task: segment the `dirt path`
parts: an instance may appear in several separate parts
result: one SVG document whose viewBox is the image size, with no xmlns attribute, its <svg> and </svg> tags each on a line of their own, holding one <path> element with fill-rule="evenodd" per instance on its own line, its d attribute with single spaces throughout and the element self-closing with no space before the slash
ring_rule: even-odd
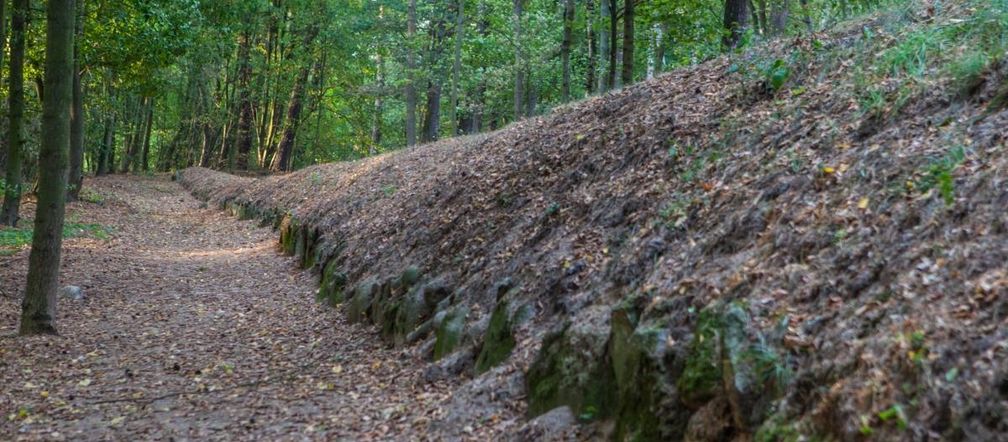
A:
<svg viewBox="0 0 1008 442">
<path fill-rule="evenodd" d="M 316 279 L 308 272 L 296 270 L 291 259 L 276 254 L 274 233 L 250 221 L 240 222 L 195 200 L 175 184 L 163 179 L 110 177 L 88 183 L 103 201 L 73 204 L 68 215 L 71 221 L 102 224 L 111 231 L 109 239 L 79 238 L 67 240 L 61 283 L 84 287 L 85 301 L 60 300 L 58 326 L 61 337 L 14 338 L 28 254 L 26 250 L 0 260 L 0 439 L 176 439 L 312 439 L 422 437 L 441 416 L 438 404 L 447 396 L 450 385 L 433 385 L 418 379 L 423 364 L 407 352 L 385 349 L 372 330 L 348 324 L 340 312 L 315 302 Z"/>
</svg>

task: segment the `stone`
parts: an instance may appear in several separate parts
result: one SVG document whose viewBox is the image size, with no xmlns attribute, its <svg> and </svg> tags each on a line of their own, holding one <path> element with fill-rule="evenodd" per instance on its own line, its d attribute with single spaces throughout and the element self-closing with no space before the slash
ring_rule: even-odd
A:
<svg viewBox="0 0 1008 442">
<path fill-rule="evenodd" d="M 439 314 L 440 318 L 435 319 L 436 326 L 435 331 L 436 340 L 434 348 L 434 360 L 438 360 L 454 351 L 462 341 L 466 320 L 470 310 L 464 306 L 460 306 Z"/>
<path fill-rule="evenodd" d="M 577 429 L 577 418 L 569 406 L 561 406 L 547 412 L 531 420 L 519 430 L 520 435 L 522 440 L 564 440 L 573 436 Z"/>
<path fill-rule="evenodd" d="M 69 285 L 61 288 L 58 293 L 60 298 L 73 300 L 76 301 L 81 301 L 85 299 L 85 295 L 81 287 Z"/>
</svg>

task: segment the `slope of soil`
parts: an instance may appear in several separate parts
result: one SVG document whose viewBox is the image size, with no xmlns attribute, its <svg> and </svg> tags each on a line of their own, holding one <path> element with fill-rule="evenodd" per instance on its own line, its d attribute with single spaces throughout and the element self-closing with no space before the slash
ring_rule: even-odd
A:
<svg viewBox="0 0 1008 442">
<path fill-rule="evenodd" d="M 843 27 L 833 34 L 792 40 L 712 61 L 518 123 L 493 134 L 447 141 L 352 163 L 316 166 L 288 175 L 251 180 L 198 168 L 179 172 L 185 187 L 242 217 L 261 219 L 280 228 L 282 247 L 322 273 L 322 297 L 343 308 L 351 320 L 376 324 L 387 345 L 412 348 L 432 361 L 425 378 L 472 377 L 454 393 L 446 421 L 451 428 L 508 413 L 511 398 L 525 399 L 529 419 L 563 407 L 590 425 L 581 431 L 621 439 L 792 440 L 801 435 L 845 439 L 994 439 L 1008 431 L 1008 372 L 1003 371 L 1008 343 L 1004 323 L 1008 306 L 1008 197 L 1005 100 L 1008 63 L 1002 53 L 965 85 L 936 62 L 913 67 L 904 55 L 948 61 L 985 28 L 1004 45 L 1008 13 L 984 2 L 954 1 L 937 8 L 930 2 L 914 2 Z M 789 68 L 784 76 L 775 71 L 776 59 Z"/>
<path fill-rule="evenodd" d="M 109 177 L 86 182 L 92 199 L 101 203 L 75 203 L 70 207 L 69 219 L 101 224 L 110 232 L 108 239 L 78 238 L 67 240 L 61 283 L 82 286 L 85 300 L 60 299 L 58 325 L 61 337 L 16 338 L 15 334 L 29 251 L 0 259 L 0 438 L 4 440 L 195 440 L 248 439 L 284 440 L 387 439 L 392 435 L 437 438 L 433 425 L 442 418 L 442 403 L 448 396 L 452 381 L 430 382 L 420 379 L 422 365 L 410 355 L 384 348 L 370 330 L 347 324 L 343 316 L 315 302 L 316 284 L 313 277 L 277 254 L 272 232 L 249 222 L 240 222 L 206 206 L 166 179 Z"/>
</svg>

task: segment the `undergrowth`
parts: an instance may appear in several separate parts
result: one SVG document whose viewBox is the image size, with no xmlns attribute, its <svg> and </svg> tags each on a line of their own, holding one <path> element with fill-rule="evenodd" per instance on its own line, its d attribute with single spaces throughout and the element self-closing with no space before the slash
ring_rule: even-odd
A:
<svg viewBox="0 0 1008 442">
<path fill-rule="evenodd" d="M 13 254 L 23 247 L 31 244 L 33 237 L 33 229 L 29 227 L 23 228 L 4 228 L 0 229 L 0 256 L 8 256 Z M 108 240 L 112 231 L 108 228 L 99 224 L 93 224 L 72 222 L 64 224 L 63 233 L 63 238 L 68 238 L 87 237 L 102 240 Z"/>
</svg>

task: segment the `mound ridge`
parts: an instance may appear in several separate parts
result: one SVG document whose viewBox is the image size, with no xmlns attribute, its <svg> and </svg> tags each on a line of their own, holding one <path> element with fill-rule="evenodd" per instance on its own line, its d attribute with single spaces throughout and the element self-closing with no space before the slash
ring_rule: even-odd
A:
<svg viewBox="0 0 1008 442">
<path fill-rule="evenodd" d="M 181 182 L 196 194 L 246 217 L 273 223 L 280 231 L 282 248 L 322 274 L 321 297 L 343 306 L 352 319 L 377 324 L 390 345 L 412 345 L 432 358 L 428 376 L 471 375 L 446 425 L 503 415 L 530 438 L 535 428 L 522 422 L 564 405 L 588 425 L 571 431 L 616 438 L 716 440 L 755 436 L 758 440 L 793 440 L 800 435 L 845 439 L 867 437 L 922 440 L 936 438 L 991 440 L 1007 430 L 1004 320 L 1008 310 L 1008 189 L 1005 148 L 1008 112 L 996 105 L 1008 68 L 1004 57 L 991 65 L 967 95 L 936 64 L 924 78 L 912 80 L 909 96 L 873 111 L 860 103 L 866 80 L 892 98 L 908 83 L 905 74 L 865 70 L 864 63 L 886 64 L 907 32 L 970 26 L 988 15 L 961 1 L 934 16 L 922 8 L 884 12 L 829 34 L 780 42 L 677 71 L 619 91 L 575 103 L 490 134 L 453 139 L 354 162 L 314 166 L 288 175 L 252 179 L 196 168 L 179 172 Z M 759 67 L 784 59 L 790 68 L 786 86 L 774 89 Z"/>
</svg>

